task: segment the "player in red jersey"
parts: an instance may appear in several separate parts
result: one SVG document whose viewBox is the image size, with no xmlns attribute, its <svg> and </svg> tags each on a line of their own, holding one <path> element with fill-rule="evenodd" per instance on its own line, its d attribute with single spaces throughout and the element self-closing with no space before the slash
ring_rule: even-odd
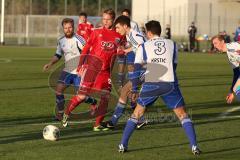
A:
<svg viewBox="0 0 240 160">
<path fill-rule="evenodd" d="M 86 42 L 90 36 L 92 32 L 94 27 L 92 23 L 91 25 L 91 23 L 87 21 L 87 14 L 85 12 L 81 12 L 79 15 L 79 22 L 77 30 L 77 34 L 81 36 L 85 39 Z"/>
<path fill-rule="evenodd" d="M 79 89 L 78 95 L 74 96 L 70 101 L 68 105 L 63 117 L 62 124 L 65 128 L 68 124 L 68 118 L 71 112 L 80 104 L 85 101 L 83 100 L 92 93 L 98 93 L 100 96 L 100 101 L 98 105 L 96 121 L 93 130 L 95 131 L 108 130 L 108 128 L 103 128 L 100 124 L 103 120 L 107 109 L 111 88 L 111 82 L 110 75 L 111 71 L 117 52 L 119 46 L 122 39 L 122 36 L 115 31 L 116 30 L 112 28 L 115 17 L 115 13 L 113 9 L 108 9 L 103 12 L 102 21 L 103 27 L 96 29 L 93 31 L 84 48 L 80 57 L 79 68 L 79 73 L 82 78 Z"/>
</svg>

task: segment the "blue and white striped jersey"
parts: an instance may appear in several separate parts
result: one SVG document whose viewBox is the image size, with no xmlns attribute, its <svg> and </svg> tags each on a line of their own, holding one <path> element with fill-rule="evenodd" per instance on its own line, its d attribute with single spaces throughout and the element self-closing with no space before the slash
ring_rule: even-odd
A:
<svg viewBox="0 0 240 160">
<path fill-rule="evenodd" d="M 135 60 L 135 64 L 145 64 L 146 69 L 145 76 L 145 82 L 173 82 L 176 80 L 174 66 L 172 65 L 177 64 L 177 49 L 176 44 L 172 40 L 166 39 L 160 38 L 162 37 L 155 36 L 155 37 L 149 40 L 140 46 L 137 50 Z"/>
<path fill-rule="evenodd" d="M 80 55 L 83 48 L 85 44 L 85 40 L 82 37 L 75 34 L 74 34 L 72 38 L 67 38 L 64 36 L 59 39 L 58 42 L 56 53 L 55 55 L 60 58 L 60 57 L 64 56 L 65 66 L 63 70 L 70 73 L 75 74 L 76 74 L 76 70 L 78 66 L 79 62 Z"/>
<path fill-rule="evenodd" d="M 240 44 L 237 42 L 231 42 L 233 43 L 228 43 L 226 44 L 227 50 L 227 54 L 229 62 L 232 66 L 234 68 L 235 68 L 239 67 L 240 59 Z"/>
<path fill-rule="evenodd" d="M 134 21 L 130 21 L 130 23 L 131 29 L 136 30 L 134 31 L 140 32 L 140 30 L 137 23 Z"/>
<path fill-rule="evenodd" d="M 136 53 L 137 48 L 142 44 L 147 41 L 146 40 L 146 39 L 144 35 L 140 32 L 134 31 L 136 30 L 131 29 L 129 33 L 129 34 L 126 35 L 126 36 L 128 43 L 130 43 L 133 49 L 133 52 Z"/>
</svg>

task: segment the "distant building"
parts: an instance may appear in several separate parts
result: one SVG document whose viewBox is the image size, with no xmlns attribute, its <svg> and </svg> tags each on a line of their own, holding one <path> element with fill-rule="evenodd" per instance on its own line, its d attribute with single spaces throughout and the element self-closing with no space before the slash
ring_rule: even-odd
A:
<svg viewBox="0 0 240 160">
<path fill-rule="evenodd" d="M 159 20 L 162 25 L 163 30 L 166 24 L 171 24 L 171 31 L 173 36 L 187 36 L 187 29 L 193 20 L 198 28 L 198 35 L 206 34 L 211 36 L 216 34 L 225 29 L 229 33 L 233 33 L 238 25 L 240 20 L 240 0 L 140 0 L 132 0 L 132 19 L 136 21 L 140 24 L 152 19 Z"/>
</svg>

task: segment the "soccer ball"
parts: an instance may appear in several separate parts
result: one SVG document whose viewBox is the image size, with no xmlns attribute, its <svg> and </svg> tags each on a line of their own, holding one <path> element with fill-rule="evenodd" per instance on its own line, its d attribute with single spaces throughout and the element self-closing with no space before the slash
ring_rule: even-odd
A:
<svg viewBox="0 0 240 160">
<path fill-rule="evenodd" d="M 59 139 L 60 135 L 60 131 L 56 126 L 52 125 L 47 125 L 43 130 L 43 138 L 46 140 L 55 141 Z"/>
</svg>

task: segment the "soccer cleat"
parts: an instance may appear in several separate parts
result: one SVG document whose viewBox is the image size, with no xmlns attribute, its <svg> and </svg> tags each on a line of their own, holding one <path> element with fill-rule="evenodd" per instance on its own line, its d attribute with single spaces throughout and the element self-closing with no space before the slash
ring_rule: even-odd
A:
<svg viewBox="0 0 240 160">
<path fill-rule="evenodd" d="M 118 152 L 121 153 L 127 152 L 127 147 L 124 147 L 123 144 L 119 144 L 118 148 Z"/>
<path fill-rule="evenodd" d="M 93 131 L 95 132 L 104 131 L 108 131 L 110 129 L 102 126 L 103 125 L 99 125 L 95 127 L 93 127 Z"/>
<path fill-rule="evenodd" d="M 67 127 L 68 125 L 68 121 L 69 115 L 66 115 L 64 112 L 63 117 L 61 123 L 63 127 Z"/>
<path fill-rule="evenodd" d="M 103 122 L 102 121 L 101 126 L 103 126 L 105 128 L 114 129 L 115 127 L 110 119 L 109 121 Z"/>
<path fill-rule="evenodd" d="M 192 153 L 195 155 L 200 155 L 202 151 L 196 146 L 192 146 Z"/>
<path fill-rule="evenodd" d="M 143 126 L 148 124 L 148 122 L 149 121 L 145 120 L 141 122 L 138 122 L 137 126 L 136 127 L 137 129 L 141 129 Z"/>
</svg>

